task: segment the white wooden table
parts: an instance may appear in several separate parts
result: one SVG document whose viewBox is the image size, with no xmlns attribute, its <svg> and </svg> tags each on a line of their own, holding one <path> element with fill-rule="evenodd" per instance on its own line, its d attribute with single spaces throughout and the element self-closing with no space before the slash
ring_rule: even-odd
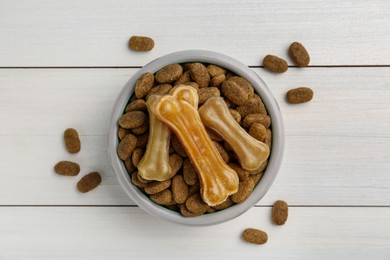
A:
<svg viewBox="0 0 390 260">
<path fill-rule="evenodd" d="M 390 259 L 390 2 L 386 0 L 364 1 L 304 1 L 292 0 L 269 1 L 249 0 L 232 2 L 219 0 L 185 1 L 176 0 L 156 1 L 125 1 L 79 0 L 61 1 L 34 0 L 28 1 L 0 0 L 0 259 L 293 259 Z M 195 228 L 175 225 L 150 216 L 133 204 L 121 189 L 111 168 L 106 151 L 106 135 L 110 114 L 115 100 L 125 82 L 144 64 L 164 54 L 184 49 L 204 49 L 216 51 L 235 57 L 248 65 L 266 81 L 281 106 L 286 128 L 286 147 L 283 165 L 275 182 L 265 197 L 251 210 L 233 221 L 212 227 Z M 260 66 L 263 56 L 271 53 L 288 59 L 287 48 L 292 41 L 301 41 L 311 54 L 311 66 L 303 69 L 292 66 L 285 75 L 270 74 Z M 314 101 L 293 107 L 284 101 L 286 91 L 299 86 L 310 86 L 315 92 Z M 271 206 L 276 199 L 284 199 L 291 205 L 289 221 L 282 227 L 272 225 L 270 218 Z M 84 174 L 96 170 L 103 174 L 102 186 L 87 194 L 79 194 L 74 186 Z M 62 134 L 67 127 L 78 128 L 82 142 L 82 152 L 70 156 L 63 147 Z M 127 48 L 127 41 L 131 35 L 148 35 L 155 39 L 156 47 L 150 53 L 134 53 Z M 255 227 L 268 231 L 269 239 L 267 245 L 259 246 L 244 243 L 240 238 L 241 231 L 248 227 Z M 53 173 L 53 164 L 64 159 L 78 161 L 83 169 L 78 177 L 62 177 Z"/>
</svg>

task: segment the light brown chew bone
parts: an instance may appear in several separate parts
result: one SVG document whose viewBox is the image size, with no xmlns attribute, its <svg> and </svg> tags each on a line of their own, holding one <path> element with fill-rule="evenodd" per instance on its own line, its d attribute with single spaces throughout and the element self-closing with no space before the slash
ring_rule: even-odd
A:
<svg viewBox="0 0 390 260">
<path fill-rule="evenodd" d="M 270 150 L 268 146 L 249 135 L 234 119 L 224 101 L 222 97 L 211 97 L 199 110 L 199 114 L 204 125 L 209 128 L 213 129 L 216 132 L 230 145 L 237 156 L 242 168 L 248 171 L 253 171 L 259 168 L 264 161 L 268 158 Z"/>
<path fill-rule="evenodd" d="M 156 118 L 152 110 L 152 108 L 158 100 L 158 96 L 151 95 L 146 103 L 149 113 L 149 139 L 147 147 L 144 155 L 138 165 L 138 174 L 145 179 L 148 180 L 164 181 L 171 178 L 171 168 L 169 164 L 169 148 L 171 132 L 167 125 Z"/>
<path fill-rule="evenodd" d="M 196 90 L 191 87 L 185 86 L 181 86 L 172 92 L 172 96 L 161 96 L 153 108 L 154 113 L 157 118 L 167 124 L 175 133 L 197 170 L 199 176 L 201 187 L 201 195 L 204 202 L 211 206 L 217 205 L 225 201 L 228 196 L 237 192 L 239 180 L 237 173 L 226 164 L 220 156 L 202 123 L 196 108 L 192 105 L 197 103 L 197 95 Z"/>
</svg>

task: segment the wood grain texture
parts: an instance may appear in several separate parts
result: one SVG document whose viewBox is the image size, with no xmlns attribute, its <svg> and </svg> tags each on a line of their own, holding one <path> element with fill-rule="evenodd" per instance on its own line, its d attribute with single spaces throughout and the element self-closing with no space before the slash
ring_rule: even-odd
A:
<svg viewBox="0 0 390 260">
<path fill-rule="evenodd" d="M 138 208 L 95 208 L 0 208 L 0 221 L 2 228 L 0 235 L 0 259 L 7 259 L 157 259 L 307 259 L 344 259 L 390 259 L 390 228 L 388 224 L 389 208 L 373 208 L 369 210 L 362 208 L 290 208 L 289 218 L 285 226 L 276 226 L 270 222 L 271 208 L 254 208 L 240 217 L 227 223 L 211 227 L 196 228 L 176 225 L 151 217 Z M 268 233 L 269 239 L 265 245 L 256 245 L 245 243 L 241 238 L 241 232 L 248 227 L 260 228 Z"/>
<path fill-rule="evenodd" d="M 159 1 L 130 1 L 122 0 L 112 1 L 98 0 L 76 1 L 48 1 L 44 0 L 20 1 L 2 0 L 0 4 L 0 34 L 2 38 L 0 42 L 0 66 L 4 67 L 17 66 L 22 67 L 37 66 L 141 66 L 164 54 L 185 49 L 204 49 L 216 51 L 235 57 L 249 65 L 260 65 L 263 57 L 270 53 L 286 58 L 288 45 L 294 41 L 300 41 L 305 45 L 311 55 L 312 65 L 390 65 L 390 49 L 385 47 L 390 41 L 390 2 L 385 0 L 360 1 L 311 1 L 287 0 L 273 1 L 245 0 L 227 4 L 222 0 L 203 0 L 195 2 L 175 0 Z M 153 37 L 157 46 L 149 53 L 131 53 L 126 45 L 131 35 L 145 35 Z"/>
<path fill-rule="evenodd" d="M 0 166 L 2 170 L 0 177 L 0 205 L 72 204 L 77 205 L 124 205 L 133 204 L 122 191 L 109 164 L 106 148 L 106 134 L 111 111 L 117 95 L 135 69 L 37 70 L 0 70 L 0 117 L 2 124 L 0 131 Z M 276 199 L 285 199 L 292 205 L 390 205 L 390 148 L 390 112 L 390 68 L 312 68 L 308 69 L 290 69 L 286 75 L 274 75 L 262 69 L 254 70 L 264 78 L 280 105 L 286 126 L 286 148 L 284 160 L 279 175 L 271 189 L 259 204 L 271 206 Z M 288 89 L 302 85 L 312 87 L 315 93 L 314 101 L 301 105 L 290 105 L 285 102 L 284 96 Z M 97 170 L 103 174 L 103 184 L 90 194 L 77 194 L 75 187 L 77 181 L 83 174 Z M 62 139 L 62 133 L 69 126 L 79 130 L 82 146 L 81 152 L 75 156 L 66 153 Z M 75 178 L 54 175 L 53 169 L 54 163 L 65 159 L 73 160 L 81 164 L 81 175 Z"/>
</svg>

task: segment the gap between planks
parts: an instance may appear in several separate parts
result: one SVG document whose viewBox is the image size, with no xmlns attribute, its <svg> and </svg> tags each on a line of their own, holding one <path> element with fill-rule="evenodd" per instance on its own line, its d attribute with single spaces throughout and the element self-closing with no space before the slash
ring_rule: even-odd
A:
<svg viewBox="0 0 390 260">
<path fill-rule="evenodd" d="M 143 67 L 144 66 L 36 66 L 32 67 L 14 66 L 10 67 L 5 66 L 1 67 L 0 68 L 1 69 L 139 69 Z M 385 68 L 390 67 L 390 65 L 384 65 L 386 64 L 382 65 L 311 65 L 306 67 L 302 67 L 303 68 Z M 264 66 L 249 65 L 248 67 L 251 68 L 264 68 Z M 289 68 L 301 68 L 301 67 L 292 65 L 289 66 Z"/>
<path fill-rule="evenodd" d="M 136 205 L 70 205 L 72 204 L 64 205 L 47 205 L 41 204 L 43 205 L 0 205 L 0 208 L 5 207 L 3 208 L 10 207 L 26 207 L 24 208 L 33 207 L 108 207 L 129 208 L 138 208 L 138 206 Z M 289 205 L 290 208 L 390 208 L 390 205 Z M 261 208 L 270 208 L 274 206 L 272 205 L 255 205 L 252 207 Z"/>
</svg>

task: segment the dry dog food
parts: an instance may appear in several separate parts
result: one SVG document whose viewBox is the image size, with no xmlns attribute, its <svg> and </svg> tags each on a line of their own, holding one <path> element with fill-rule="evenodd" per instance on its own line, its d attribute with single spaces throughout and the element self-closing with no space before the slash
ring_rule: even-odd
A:
<svg viewBox="0 0 390 260">
<path fill-rule="evenodd" d="M 141 126 L 145 123 L 147 118 L 145 113 L 142 111 L 132 111 L 125 113 L 119 120 L 119 125 L 123 128 L 127 129 L 131 129 L 136 128 Z"/>
<path fill-rule="evenodd" d="M 129 41 L 129 46 L 132 50 L 137 51 L 149 51 L 153 49 L 154 45 L 154 41 L 152 38 L 144 36 L 132 36 Z"/>
<path fill-rule="evenodd" d="M 81 144 L 77 130 L 76 130 L 72 128 L 67 128 L 64 133 L 64 137 L 66 148 L 69 153 L 77 153 L 79 152 L 81 148 Z"/>
<path fill-rule="evenodd" d="M 77 184 L 77 188 L 80 192 L 85 193 L 90 191 L 96 188 L 101 182 L 101 175 L 97 172 L 92 172 L 88 174 L 81 178 Z"/>
<path fill-rule="evenodd" d="M 284 225 L 287 220 L 288 216 L 288 205 L 285 201 L 279 200 L 274 203 L 272 211 L 272 218 L 275 224 L 280 225 Z"/>
<path fill-rule="evenodd" d="M 119 157 L 123 160 L 125 160 L 129 159 L 133 152 L 135 148 L 137 143 L 137 139 L 134 135 L 130 134 L 129 134 L 122 138 L 122 139 L 118 146 L 118 153 Z"/>
<path fill-rule="evenodd" d="M 259 244 L 264 244 L 267 242 L 268 238 L 268 237 L 267 233 L 258 229 L 250 228 L 248 228 L 243 231 L 242 236 L 244 240 L 250 243 Z"/>
<path fill-rule="evenodd" d="M 263 63 L 264 67 L 272 72 L 278 73 L 282 73 L 287 71 L 288 69 L 288 65 L 286 61 L 276 56 L 272 55 L 268 55 L 263 59 Z"/>
<path fill-rule="evenodd" d="M 155 78 L 158 83 L 162 84 L 166 83 L 170 83 L 178 79 L 179 79 L 183 72 L 183 71 L 182 67 L 178 64 L 171 64 L 164 67 L 156 73 Z"/>
<path fill-rule="evenodd" d="M 308 66 L 308 65 L 310 62 L 310 57 L 307 51 L 304 46 L 300 43 L 299 42 L 295 42 L 291 44 L 289 48 L 289 54 L 292 59 L 298 66 L 303 67 Z"/>
<path fill-rule="evenodd" d="M 293 104 L 297 104 L 306 102 L 310 101 L 313 97 L 313 92 L 310 88 L 304 87 L 299 87 L 301 88 L 292 89 L 287 92 L 287 99 L 289 103 Z"/>
<path fill-rule="evenodd" d="M 150 73 L 146 72 L 148 73 L 145 73 L 137 80 L 135 88 L 135 95 L 137 98 L 141 98 L 147 94 L 149 90 L 153 87 L 154 81 L 154 76 Z"/>
<path fill-rule="evenodd" d="M 59 161 L 54 167 L 55 172 L 60 175 L 69 176 L 76 176 L 80 172 L 80 168 L 79 164 L 69 161 Z"/>
<path fill-rule="evenodd" d="M 266 147 L 265 142 L 270 148 L 272 137 L 271 120 L 261 99 L 255 92 L 250 82 L 219 66 L 194 62 L 192 63 L 168 65 L 153 75 L 141 76 L 135 94 L 131 97 L 123 115 L 118 122 L 120 127 L 118 134 L 119 139 L 118 154 L 124 163 L 134 185 L 140 189 L 153 201 L 186 217 L 193 217 L 222 210 L 243 202 L 248 198 L 259 181 L 267 165 L 267 151 L 263 151 L 261 158 L 257 158 L 257 165 L 248 167 L 252 161 L 243 151 Z M 233 176 L 227 183 L 236 183 L 236 191 L 230 187 L 218 188 L 216 194 L 207 194 L 213 184 L 219 186 L 219 176 L 229 176 Z M 196 148 L 186 142 L 195 136 L 203 136 L 189 143 L 200 142 L 207 148 L 207 156 L 197 154 Z M 213 125 L 227 126 L 235 136 L 229 135 Z M 211 157 L 213 163 L 207 166 L 203 160 Z M 206 166 L 214 175 L 202 173 Z M 219 119 L 215 121 L 215 116 L 208 115 L 210 111 L 214 111 Z"/>
<path fill-rule="evenodd" d="M 210 81 L 210 77 L 209 73 L 207 69 L 203 64 L 199 63 L 192 63 L 190 67 L 190 75 L 194 82 L 196 82 L 199 86 L 200 88 L 204 88 L 208 87 Z"/>
</svg>

